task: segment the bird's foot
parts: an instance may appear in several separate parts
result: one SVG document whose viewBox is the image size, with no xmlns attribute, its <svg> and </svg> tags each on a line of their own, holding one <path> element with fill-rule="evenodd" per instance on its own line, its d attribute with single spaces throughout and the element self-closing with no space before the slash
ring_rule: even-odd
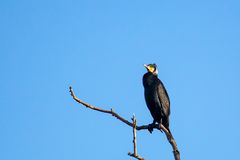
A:
<svg viewBox="0 0 240 160">
<path fill-rule="evenodd" d="M 153 131 L 153 129 L 155 124 L 153 123 L 152 123 L 148 125 L 148 130 L 151 134 Z"/>
</svg>

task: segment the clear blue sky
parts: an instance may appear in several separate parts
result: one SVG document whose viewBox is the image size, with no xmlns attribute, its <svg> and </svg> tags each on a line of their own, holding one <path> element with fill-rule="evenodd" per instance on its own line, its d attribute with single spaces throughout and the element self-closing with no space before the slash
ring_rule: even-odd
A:
<svg viewBox="0 0 240 160">
<path fill-rule="evenodd" d="M 240 128 L 240 104 L 239 100 L 240 80 L 240 0 L 200 0 L 196 1 L 184 0 L 180 1 L 158 0 L 148 1 L 130 0 L 112 1 L 108 0 L 94 1 L 72 0 L 68 1 L 60 0 L 23 1 L 11 0 L 1 0 L 0 5 L 0 69 L 1 73 L 0 84 L 0 160 L 91 160 L 98 159 L 113 160 L 131 159 L 127 154 L 132 148 L 132 129 L 111 116 L 89 110 L 74 102 L 69 95 L 68 88 L 71 84 L 78 97 L 92 104 L 106 109 L 113 108 L 121 115 L 129 119 L 135 112 L 139 124 L 148 124 L 153 120 L 145 104 L 143 95 L 142 76 L 145 72 L 144 63 L 157 63 L 159 68 L 159 77 L 164 83 L 169 93 L 171 101 L 171 121 L 170 127 L 178 145 L 183 160 L 191 160 L 216 159 L 220 160 L 235 159 L 239 158 Z M 146 131 L 139 131 L 137 135 L 139 154 L 149 160 L 166 159 L 173 159 L 172 150 L 164 135 L 156 130 L 152 135 Z"/>
</svg>

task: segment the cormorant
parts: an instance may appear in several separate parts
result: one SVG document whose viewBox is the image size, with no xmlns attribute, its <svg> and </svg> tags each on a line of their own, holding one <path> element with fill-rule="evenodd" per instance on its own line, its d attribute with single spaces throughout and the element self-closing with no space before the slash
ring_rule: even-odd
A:
<svg viewBox="0 0 240 160">
<path fill-rule="evenodd" d="M 159 78 L 158 80 L 158 74 L 157 65 L 155 64 L 151 64 L 145 65 L 144 63 L 144 67 L 147 69 L 147 73 L 144 74 L 143 79 L 144 93 L 146 104 L 153 118 L 153 123 L 149 125 L 148 129 L 151 134 L 153 130 L 153 126 L 157 123 L 160 124 L 160 123 L 171 133 L 169 129 L 169 124 L 170 106 L 170 102 L 169 97 L 165 88 L 163 84 Z"/>
</svg>

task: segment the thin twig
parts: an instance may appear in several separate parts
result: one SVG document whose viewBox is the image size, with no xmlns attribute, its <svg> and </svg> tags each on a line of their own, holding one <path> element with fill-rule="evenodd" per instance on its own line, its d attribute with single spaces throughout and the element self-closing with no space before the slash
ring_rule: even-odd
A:
<svg viewBox="0 0 240 160">
<path fill-rule="evenodd" d="M 133 123 L 133 137 L 134 151 L 134 155 L 137 155 L 137 148 L 136 135 L 136 119 L 134 114 L 132 119 Z"/>
<path fill-rule="evenodd" d="M 134 127 L 133 123 L 130 122 L 113 111 L 113 109 L 107 110 L 102 109 L 91 105 L 83 101 L 76 97 L 71 86 L 69 87 L 71 95 L 75 101 L 83 105 L 88 108 L 101 112 L 105 113 L 110 114 L 118 119 L 129 126 Z M 156 124 L 152 127 L 159 130 L 163 130 L 167 138 L 173 149 L 173 153 L 175 158 L 175 160 L 180 160 L 180 153 L 177 147 L 177 145 L 171 133 L 161 124 Z M 136 124 L 136 130 L 139 130 L 148 129 L 148 125 L 137 126 Z"/>
<path fill-rule="evenodd" d="M 139 160 L 144 160 L 144 158 L 143 158 L 138 155 L 134 155 L 134 153 L 130 153 L 129 151 L 128 155 L 135 158 Z"/>
<path fill-rule="evenodd" d="M 137 153 L 137 149 L 136 134 L 136 123 L 137 125 L 136 119 L 134 114 L 132 119 L 133 123 L 133 139 L 134 153 L 130 153 L 129 151 L 128 155 L 133 157 L 139 160 L 144 160 L 144 158 L 140 157 Z"/>
</svg>

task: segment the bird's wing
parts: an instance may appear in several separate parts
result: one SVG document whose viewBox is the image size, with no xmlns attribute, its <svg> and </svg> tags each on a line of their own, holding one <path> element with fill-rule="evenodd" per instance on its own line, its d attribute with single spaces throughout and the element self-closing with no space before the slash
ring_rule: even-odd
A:
<svg viewBox="0 0 240 160">
<path fill-rule="evenodd" d="M 162 106 L 162 109 L 166 117 L 167 115 L 167 118 L 170 114 L 170 102 L 169 97 L 165 88 L 161 81 L 160 82 L 158 86 L 157 91 L 160 102 Z"/>
</svg>

